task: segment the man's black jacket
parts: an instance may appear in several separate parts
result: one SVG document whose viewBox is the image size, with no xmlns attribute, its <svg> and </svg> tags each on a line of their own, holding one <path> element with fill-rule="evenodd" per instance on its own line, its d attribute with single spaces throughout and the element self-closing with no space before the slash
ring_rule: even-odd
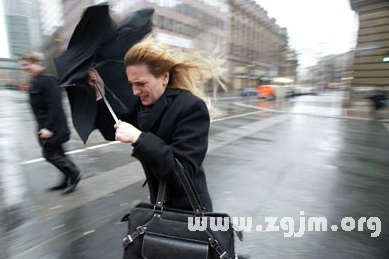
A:
<svg viewBox="0 0 389 259">
<path fill-rule="evenodd" d="M 61 98 L 61 92 L 55 77 L 45 72 L 42 72 L 33 79 L 31 87 L 29 91 L 30 97 L 30 102 L 32 109 L 37 121 L 38 127 L 37 132 L 41 129 L 45 128 L 53 132 L 54 136 L 51 138 L 46 140 L 45 142 L 53 144 L 57 144 L 65 142 L 69 139 L 69 130 L 65 114 L 63 110 Z"/>
</svg>

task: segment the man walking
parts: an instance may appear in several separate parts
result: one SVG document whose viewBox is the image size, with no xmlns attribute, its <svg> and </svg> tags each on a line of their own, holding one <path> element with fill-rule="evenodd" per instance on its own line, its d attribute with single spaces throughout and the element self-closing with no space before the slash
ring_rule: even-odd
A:
<svg viewBox="0 0 389 259">
<path fill-rule="evenodd" d="M 79 170 L 71 160 L 65 155 L 62 144 L 68 141 L 70 137 L 70 133 L 64 111 L 62 107 L 61 94 L 56 78 L 45 71 L 47 69 L 42 65 L 43 58 L 43 54 L 35 52 L 26 52 L 20 56 L 19 61 L 23 70 L 30 76 L 31 86 L 29 91 L 31 107 L 36 118 L 38 126 L 37 133 L 39 142 L 42 148 L 43 157 L 52 164 L 64 174 L 63 181 L 48 190 L 54 191 L 63 189 L 63 194 L 69 194 L 74 190 L 81 179 L 81 174 Z"/>
<path fill-rule="evenodd" d="M 372 100 L 372 118 L 374 121 L 378 121 L 380 117 L 379 116 L 379 110 L 385 106 L 385 101 L 386 99 L 385 94 L 382 90 L 378 89 L 374 89 L 376 90 L 373 90 L 370 96 L 371 102 Z"/>
</svg>

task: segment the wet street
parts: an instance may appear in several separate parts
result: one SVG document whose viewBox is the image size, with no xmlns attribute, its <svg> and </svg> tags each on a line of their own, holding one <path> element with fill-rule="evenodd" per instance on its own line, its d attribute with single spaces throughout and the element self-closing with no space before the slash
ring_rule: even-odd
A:
<svg viewBox="0 0 389 259">
<path fill-rule="evenodd" d="M 211 125 L 208 153 L 204 165 L 215 212 L 228 212 L 231 216 L 252 218 L 252 230 L 244 232 L 244 242 L 236 241 L 237 251 L 253 258 L 340 258 L 389 258 L 389 123 L 371 121 L 364 116 L 352 117 L 353 113 L 342 108 L 343 92 L 327 92 L 314 96 L 301 96 L 283 101 L 259 101 L 255 98 L 225 97 L 215 103 L 222 114 Z M 46 259 L 85 258 L 101 259 L 122 258 L 122 240 L 126 232 L 126 224 L 120 222 L 121 217 L 132 207 L 142 201 L 148 201 L 148 189 L 140 187 L 145 180 L 141 166 L 131 155 L 131 145 L 114 142 L 106 142 L 97 131 L 93 132 L 87 144 L 83 144 L 72 127 L 72 138 L 66 145 L 69 155 L 83 173 L 83 179 L 74 193 L 63 197 L 59 192 L 50 193 L 45 190 L 60 180 L 57 170 L 41 158 L 41 150 L 36 139 L 35 124 L 29 106 L 26 93 L 0 89 L 0 258 Z M 294 219 L 294 237 L 283 237 L 287 230 L 267 231 L 266 217 L 278 217 L 275 226 L 281 226 L 281 218 Z M 327 221 L 327 231 L 308 231 L 308 221 L 309 217 L 325 217 Z M 360 218 L 366 218 L 367 223 L 358 228 Z M 341 224 L 344 217 L 350 217 L 347 224 Z M 262 225 L 262 231 L 256 231 L 256 225 Z M 374 232 L 379 237 L 371 237 Z M 62 98 L 65 105 L 68 99 Z"/>
</svg>

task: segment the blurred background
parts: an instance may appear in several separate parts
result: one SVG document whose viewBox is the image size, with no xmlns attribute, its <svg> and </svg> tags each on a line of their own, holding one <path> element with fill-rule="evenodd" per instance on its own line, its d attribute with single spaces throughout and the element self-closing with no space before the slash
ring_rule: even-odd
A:
<svg viewBox="0 0 389 259">
<path fill-rule="evenodd" d="M 284 238 L 282 232 L 266 233 L 248 232 L 244 243 L 237 242 L 237 251 L 258 258 L 389 258 L 389 213 L 389 107 L 389 0 L 108 0 L 112 17 L 119 22 L 127 13 L 148 7 L 154 8 L 153 32 L 159 40 L 177 48 L 194 49 L 210 56 L 224 58 L 226 72 L 222 79 L 228 90 L 218 89 L 216 97 L 211 86 L 206 90 L 220 113 L 211 125 L 209 152 L 204 165 L 215 210 L 262 220 L 266 216 L 293 217 L 298 232 L 300 211 L 305 211 L 305 217 L 327 217 L 329 225 L 339 223 L 343 217 L 381 217 L 382 233 L 378 238 L 372 238 L 366 224 L 363 231 L 311 232 L 300 238 Z M 126 225 L 119 222 L 121 215 L 139 202 L 148 200 L 147 188 L 141 188 L 143 174 L 139 164 L 131 156 L 131 147 L 115 142 L 108 143 L 95 131 L 86 145 L 82 144 L 73 127 L 72 137 L 67 146 L 68 153 L 83 172 L 84 178 L 76 192 L 67 197 L 43 191 L 54 182 L 59 173 L 42 159 L 34 131 L 35 125 L 28 102 L 29 81 L 16 60 L 19 54 L 32 50 L 44 53 L 48 70 L 56 74 L 53 58 L 66 50 L 71 35 L 85 8 L 104 1 L 92 0 L 0 0 L 0 258 L 119 258 Z M 70 109 L 65 92 L 63 101 L 70 125 Z M 375 102 L 379 102 L 380 109 L 375 109 Z"/>
</svg>

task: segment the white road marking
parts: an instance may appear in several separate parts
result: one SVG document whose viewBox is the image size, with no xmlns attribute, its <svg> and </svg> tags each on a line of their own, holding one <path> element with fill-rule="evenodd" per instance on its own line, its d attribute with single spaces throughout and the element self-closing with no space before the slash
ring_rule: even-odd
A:
<svg viewBox="0 0 389 259">
<path fill-rule="evenodd" d="M 116 141 L 108 143 L 104 144 L 101 144 L 85 148 L 86 150 L 90 150 L 99 148 L 104 147 L 111 145 L 120 143 L 119 141 Z"/>
<path fill-rule="evenodd" d="M 91 231 L 84 232 L 83 235 L 87 235 L 95 232 L 97 230 L 89 230 Z"/>
<path fill-rule="evenodd" d="M 107 143 L 103 144 L 100 144 L 88 147 L 82 149 L 78 149 L 71 151 L 66 152 L 67 155 L 79 153 L 84 152 L 88 150 L 96 149 L 105 147 L 110 145 L 114 145 L 122 142 L 118 141 L 114 141 L 112 142 Z M 263 112 L 266 112 L 264 111 L 256 111 L 254 112 L 250 112 L 242 114 L 240 114 L 232 116 L 224 117 L 217 119 L 213 120 L 212 122 L 220 121 L 234 118 L 246 116 Z M 43 158 L 36 158 L 38 159 L 34 159 L 22 162 L 21 165 L 33 164 L 34 163 L 45 161 L 45 159 Z"/>
<path fill-rule="evenodd" d="M 21 165 L 29 164 L 43 161 L 46 159 L 43 158 L 39 158 L 37 159 L 29 160 L 21 163 Z"/>
<path fill-rule="evenodd" d="M 121 142 L 117 141 L 114 141 L 112 142 L 107 143 L 103 144 L 100 144 L 88 147 L 83 149 L 79 149 L 71 151 L 66 152 L 65 154 L 69 155 L 70 154 L 74 154 L 84 152 L 88 150 L 90 150 L 105 147 L 111 145 L 117 144 Z M 46 160 L 43 158 L 37 158 L 39 159 L 34 159 L 22 162 L 21 165 L 31 164 L 34 163 L 40 162 Z"/>
<path fill-rule="evenodd" d="M 56 226 L 51 229 L 53 230 L 64 227 L 66 225 L 62 224 L 57 226 Z"/>
<path fill-rule="evenodd" d="M 50 210 L 53 210 L 58 209 L 62 207 L 62 205 L 57 205 L 59 206 L 55 206 L 48 209 Z"/>
<path fill-rule="evenodd" d="M 242 114 L 236 115 L 225 117 L 224 117 L 217 119 L 216 119 L 211 122 L 221 121 L 234 118 L 247 116 L 250 115 L 254 114 L 263 113 L 267 111 L 256 111 L 254 112 L 250 112 Z"/>
<path fill-rule="evenodd" d="M 73 154 L 80 153 L 86 151 L 86 149 L 77 149 L 79 150 L 75 150 L 67 152 L 65 153 L 67 154 Z"/>
</svg>

